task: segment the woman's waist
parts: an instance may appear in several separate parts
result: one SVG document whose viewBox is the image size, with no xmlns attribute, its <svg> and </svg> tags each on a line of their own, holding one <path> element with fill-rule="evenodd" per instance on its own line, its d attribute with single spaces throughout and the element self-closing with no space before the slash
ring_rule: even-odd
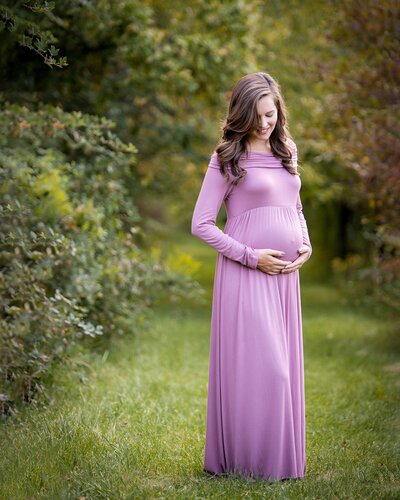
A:
<svg viewBox="0 0 400 500">
<path fill-rule="evenodd" d="M 233 210 L 230 206 L 227 211 L 227 223 L 232 222 L 236 219 L 240 218 L 257 217 L 259 216 L 264 217 L 271 217 L 284 216 L 289 213 L 297 213 L 297 209 L 296 204 L 268 204 L 249 208 L 237 210 Z"/>
</svg>

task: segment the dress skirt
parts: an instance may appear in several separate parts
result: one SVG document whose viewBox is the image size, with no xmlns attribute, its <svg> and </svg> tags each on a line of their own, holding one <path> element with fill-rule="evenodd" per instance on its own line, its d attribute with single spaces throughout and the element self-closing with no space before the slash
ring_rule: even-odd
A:
<svg viewBox="0 0 400 500">
<path fill-rule="evenodd" d="M 270 275 L 243 265 L 218 253 L 215 271 L 212 310 L 208 391 L 207 425 L 204 470 L 216 474 L 232 473 L 248 475 L 273 481 L 285 478 L 299 478 L 304 476 L 306 466 L 305 443 L 305 412 L 303 350 L 299 271 L 286 274 Z M 285 207 L 261 207 L 249 211 L 227 222 L 225 232 L 238 239 L 254 243 L 254 228 L 267 226 L 284 221 L 290 235 L 296 234 L 292 228 L 298 213 Z M 274 248 L 287 247 L 287 242 L 281 241 Z M 262 220 L 268 217 L 274 222 Z"/>
<path fill-rule="evenodd" d="M 283 252 L 279 258 L 292 262 L 299 258 L 299 253 L 308 247 L 310 257 L 312 249 L 300 197 L 301 178 L 284 168 L 281 160 L 268 152 L 251 152 L 242 157 L 241 165 L 247 172 L 238 184 L 229 183 L 221 173 L 218 156 L 215 151 L 211 157 L 195 207 L 192 220 L 192 233 L 218 251 L 214 277 L 211 324 L 206 437 L 204 461 L 204 471 L 217 475 L 233 473 L 273 481 L 304 477 L 306 468 L 305 435 L 305 403 L 303 349 L 299 270 L 277 275 L 268 274 L 258 267 L 261 249 L 271 249 Z M 223 232 L 216 224 L 216 218 L 223 201 L 227 212 L 227 222 Z M 297 148 L 294 141 L 289 141 L 292 153 L 293 165 L 297 167 Z"/>
</svg>

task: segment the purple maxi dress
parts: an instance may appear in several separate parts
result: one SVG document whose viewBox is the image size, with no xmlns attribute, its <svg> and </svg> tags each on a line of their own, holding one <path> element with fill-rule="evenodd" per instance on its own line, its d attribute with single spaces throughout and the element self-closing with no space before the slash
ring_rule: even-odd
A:
<svg viewBox="0 0 400 500">
<path fill-rule="evenodd" d="M 243 154 L 239 164 L 247 170 L 246 177 L 236 186 L 229 185 L 220 172 L 217 154 L 213 151 L 193 213 L 191 232 L 217 251 L 212 303 L 208 395 L 204 471 L 217 475 L 232 473 L 275 481 L 288 478 L 303 478 L 306 470 L 305 437 L 305 401 L 302 327 L 299 270 L 286 274 L 270 275 L 257 269 L 258 249 L 269 248 L 286 252 L 282 259 L 293 261 L 298 257 L 297 249 L 304 244 L 311 246 L 300 197 L 301 178 L 289 173 L 271 152 L 252 152 Z M 223 232 L 215 223 L 223 201 L 226 207 L 227 221 Z M 295 166 L 297 164 L 297 146 L 292 140 L 288 140 Z"/>
</svg>

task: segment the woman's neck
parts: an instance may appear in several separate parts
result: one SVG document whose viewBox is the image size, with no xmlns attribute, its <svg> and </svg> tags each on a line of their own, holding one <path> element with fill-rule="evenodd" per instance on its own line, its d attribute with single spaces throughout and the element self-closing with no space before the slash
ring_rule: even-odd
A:
<svg viewBox="0 0 400 500">
<path fill-rule="evenodd" d="M 246 147 L 248 152 L 272 152 L 269 143 L 265 143 L 263 147 L 260 144 L 254 145 L 248 142 Z"/>
</svg>

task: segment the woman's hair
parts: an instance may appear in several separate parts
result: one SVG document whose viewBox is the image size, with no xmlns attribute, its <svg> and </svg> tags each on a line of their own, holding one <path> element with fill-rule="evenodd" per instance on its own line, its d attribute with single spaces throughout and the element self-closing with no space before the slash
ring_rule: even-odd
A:
<svg viewBox="0 0 400 500">
<path fill-rule="evenodd" d="M 292 175 L 299 175 L 296 168 L 292 163 L 292 153 L 286 141 L 291 138 L 286 125 L 287 119 L 287 112 L 279 85 L 268 73 L 260 72 L 244 76 L 236 83 L 232 91 L 227 116 L 221 126 L 223 134 L 215 150 L 217 154 L 222 174 L 229 180 L 227 169 L 229 164 L 231 172 L 235 178 L 231 184 L 238 184 L 247 172 L 239 166 L 239 159 L 247 150 L 246 145 L 249 133 L 253 130 L 259 128 L 257 108 L 257 103 L 263 96 L 272 95 L 277 111 L 277 121 L 269 139 L 272 153 L 277 158 L 281 159 L 283 165 Z"/>
</svg>

